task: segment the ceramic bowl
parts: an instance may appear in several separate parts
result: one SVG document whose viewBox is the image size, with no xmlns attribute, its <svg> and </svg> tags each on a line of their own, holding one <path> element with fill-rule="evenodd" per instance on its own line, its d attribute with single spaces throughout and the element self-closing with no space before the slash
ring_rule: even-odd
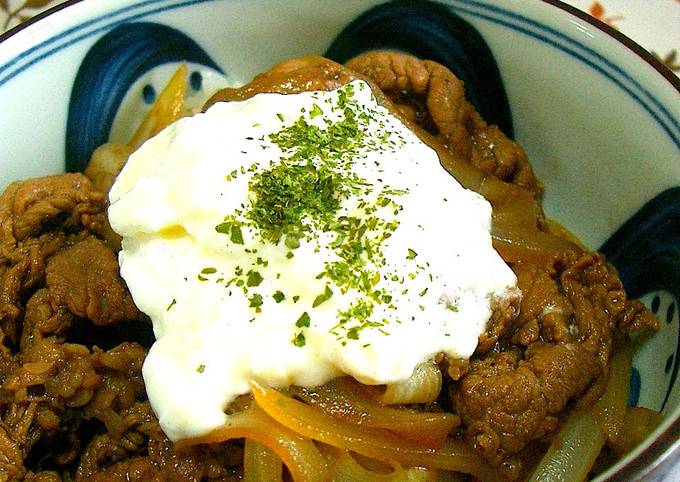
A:
<svg viewBox="0 0 680 482">
<path fill-rule="evenodd" d="M 648 440 L 599 478 L 680 480 L 680 383 L 676 383 L 680 366 L 678 310 L 680 286 L 680 82 L 646 52 L 614 30 L 554 0 L 440 0 L 439 4 L 400 1 L 370 10 L 381 2 L 369 0 L 290 0 L 78 0 L 68 2 L 0 37 L 0 185 L 21 178 L 82 168 L 94 148 L 108 139 L 126 140 L 180 60 L 190 62 L 189 98 L 197 107 L 216 87 L 241 83 L 280 60 L 305 54 L 325 54 L 341 62 L 367 48 L 382 47 L 408 51 L 443 62 L 464 79 L 471 99 L 486 118 L 510 132 L 526 149 L 537 174 L 546 184 L 544 203 L 546 212 L 577 234 L 589 247 L 602 250 L 618 268 L 630 294 L 644 301 L 660 319 L 660 331 L 635 354 L 630 403 L 662 411 L 666 419 Z"/>
</svg>

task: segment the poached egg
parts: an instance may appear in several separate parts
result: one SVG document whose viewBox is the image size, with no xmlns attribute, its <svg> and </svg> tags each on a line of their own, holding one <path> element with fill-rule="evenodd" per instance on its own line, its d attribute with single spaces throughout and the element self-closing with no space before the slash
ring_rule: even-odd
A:
<svg viewBox="0 0 680 482">
<path fill-rule="evenodd" d="M 205 112 L 177 121 L 141 146 L 130 158 L 110 191 L 109 217 L 112 228 L 124 238 L 119 256 L 121 272 L 138 307 L 152 319 L 156 340 L 145 359 L 143 374 L 149 400 L 166 435 L 173 441 L 205 434 L 227 422 L 226 408 L 238 396 L 249 392 L 251 379 L 276 387 L 319 385 L 345 373 L 366 384 L 389 384 L 409 378 L 418 365 L 440 353 L 456 358 L 470 358 L 487 324 L 495 303 L 516 293 L 516 277 L 490 243 L 491 207 L 482 196 L 464 188 L 440 166 L 438 155 L 375 99 L 368 84 L 357 79 L 336 90 L 284 95 L 263 93 L 244 101 L 215 104 Z"/>
</svg>

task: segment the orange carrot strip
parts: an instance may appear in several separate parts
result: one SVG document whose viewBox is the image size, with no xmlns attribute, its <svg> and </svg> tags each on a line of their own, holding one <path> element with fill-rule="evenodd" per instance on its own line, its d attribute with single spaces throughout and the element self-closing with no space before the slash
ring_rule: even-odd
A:
<svg viewBox="0 0 680 482">
<path fill-rule="evenodd" d="M 267 416 L 263 411 L 255 405 L 243 411 L 231 416 L 225 426 L 216 429 L 204 436 L 177 442 L 178 447 L 200 444 L 217 443 L 236 438 L 244 438 L 256 441 L 274 452 L 285 464 L 296 482 L 314 482 L 328 479 L 326 460 L 311 440 L 292 432 Z"/>
<path fill-rule="evenodd" d="M 396 462 L 408 467 L 427 467 L 469 473 L 482 480 L 496 480 L 497 473 L 460 441 L 448 440 L 440 449 L 433 449 L 412 441 L 404 439 L 385 430 L 362 427 L 327 415 L 320 410 L 293 399 L 275 390 L 253 382 L 251 386 L 256 403 L 270 416 L 282 425 L 303 436 L 337 447 L 353 451 L 362 455 L 384 461 Z"/>
<path fill-rule="evenodd" d="M 362 385 L 348 377 L 342 377 L 334 380 L 322 386 L 313 389 L 295 388 L 295 394 L 309 404 L 318 408 L 327 414 L 353 424 L 369 427 L 386 429 L 408 439 L 419 442 L 429 447 L 439 447 L 446 439 L 450 431 L 460 424 L 460 419 L 456 415 L 447 413 L 430 413 L 384 406 L 375 399 L 369 388 Z"/>
</svg>

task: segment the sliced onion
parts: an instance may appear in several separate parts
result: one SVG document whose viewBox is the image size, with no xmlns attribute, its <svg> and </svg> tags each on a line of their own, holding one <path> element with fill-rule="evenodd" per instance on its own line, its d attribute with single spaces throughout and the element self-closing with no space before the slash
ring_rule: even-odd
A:
<svg viewBox="0 0 680 482">
<path fill-rule="evenodd" d="M 557 254 L 565 251 L 579 248 L 569 241 L 556 235 L 542 231 L 538 227 L 543 212 L 538 201 L 525 190 L 517 186 L 507 183 L 484 172 L 472 165 L 457 158 L 443 147 L 437 139 L 416 125 L 408 123 L 409 127 L 418 135 L 420 139 L 436 151 L 444 168 L 449 172 L 465 187 L 481 194 L 493 205 L 492 235 L 495 247 L 507 262 L 523 261 L 542 264 L 548 261 Z"/>
<path fill-rule="evenodd" d="M 108 193 L 116 177 L 126 163 L 133 150 L 126 144 L 110 142 L 102 145 L 94 151 L 89 162 L 84 171 L 84 173 L 92 182 L 95 188 L 101 192 Z"/>
<path fill-rule="evenodd" d="M 84 171 L 85 175 L 92 181 L 96 189 L 104 193 L 108 192 L 116 177 L 126 163 L 131 153 L 144 142 L 181 117 L 184 107 L 184 98 L 186 87 L 187 65 L 182 63 L 158 97 L 128 144 L 112 142 L 104 144 L 96 149 Z"/>
<path fill-rule="evenodd" d="M 243 482 L 281 482 L 282 478 L 282 461 L 276 454 L 263 445 L 251 439 L 246 439 L 244 448 L 243 467 L 244 473 Z"/>
<path fill-rule="evenodd" d="M 370 387 L 362 385 L 349 377 L 341 377 L 315 389 L 294 388 L 295 395 L 329 415 L 359 426 L 387 429 L 409 440 L 413 440 L 429 447 L 439 447 L 446 439 L 451 430 L 460 424 L 459 416 L 448 413 L 437 413 L 423 412 L 402 408 L 385 407 L 376 400 L 377 393 Z"/>
<path fill-rule="evenodd" d="M 385 404 L 407 404 L 430 403 L 437 399 L 440 393 L 442 385 L 442 376 L 439 367 L 433 362 L 418 365 L 411 377 L 401 382 L 388 385 L 386 390 L 379 400 Z"/>
<path fill-rule="evenodd" d="M 226 425 L 215 430 L 204 436 L 181 441 L 175 444 L 179 447 L 192 445 L 217 443 L 236 438 L 244 438 L 258 442 L 268 448 L 278 456 L 287 467 L 293 478 L 297 482 L 314 482 L 322 480 L 328 480 L 328 473 L 325 459 L 313 442 L 309 439 L 292 432 L 267 416 L 261 409 L 254 405 L 243 411 L 230 416 Z"/>
<path fill-rule="evenodd" d="M 142 123 L 137 130 L 129 143 L 130 147 L 134 150 L 136 149 L 147 140 L 181 117 L 184 109 L 184 98 L 186 87 L 186 81 L 188 69 L 184 62 L 173 75 L 169 82 L 161 92 Z"/>
<path fill-rule="evenodd" d="M 539 265 L 543 265 L 559 254 L 568 251 L 578 250 L 577 246 L 555 235 L 535 229 L 527 229 L 520 227 L 506 226 L 495 221 L 492 225 L 492 237 L 494 247 L 506 262 L 511 263 L 521 261 Z"/>
<path fill-rule="evenodd" d="M 616 441 L 623 428 L 629 394 L 633 349 L 629 346 L 617 352 L 612 358 L 608 379 L 603 395 L 593 406 L 591 410 L 594 418 L 609 440 Z"/>
<path fill-rule="evenodd" d="M 606 440 L 606 435 L 600 428 L 589 411 L 576 411 L 571 413 L 554 439 L 550 447 L 530 478 L 528 482 L 583 482 L 587 477 Z"/>
<path fill-rule="evenodd" d="M 616 440 L 621 430 L 625 418 L 629 387 L 632 352 L 632 348 L 628 347 L 616 353 L 612 358 L 609 377 L 602 397 L 588 410 L 578 410 L 569 415 L 533 474 L 529 482 L 548 480 L 558 482 L 581 482 L 586 478 L 607 439 Z"/>
<path fill-rule="evenodd" d="M 416 442 L 402 438 L 386 430 L 359 426 L 328 415 L 319 409 L 305 404 L 289 397 L 278 391 L 253 382 L 251 386 L 256 403 L 270 416 L 282 425 L 303 436 L 340 448 L 353 451 L 362 455 L 382 461 L 395 462 L 407 467 L 428 467 L 471 474 L 482 480 L 497 480 L 497 473 L 468 448 L 463 442 L 449 439 L 437 450 Z"/>
<path fill-rule="evenodd" d="M 494 178 L 487 177 L 481 185 L 479 193 L 492 203 L 494 209 L 493 214 L 495 223 L 507 226 L 512 226 L 523 227 L 527 229 L 537 230 L 539 222 L 543 219 L 543 214 L 540 204 L 533 198 L 529 192 L 517 187 Z"/>
<path fill-rule="evenodd" d="M 642 407 L 628 407 L 622 429 L 619 433 L 619 437 L 610 444 L 618 456 L 622 457 L 629 452 L 650 435 L 658 426 L 662 422 L 663 417 L 659 412 Z"/>
<path fill-rule="evenodd" d="M 545 223 L 547 231 L 556 236 L 563 239 L 567 240 L 575 245 L 583 251 L 588 251 L 588 249 L 577 236 L 564 226 L 558 222 L 552 219 L 546 219 Z"/>
<path fill-rule="evenodd" d="M 127 161 L 133 150 L 127 144 L 117 143 L 106 143 L 97 148 L 93 153 L 83 173 L 90 179 L 97 190 L 103 193 L 108 193 L 117 176 Z M 102 234 L 109 247 L 115 251 L 119 251 L 122 239 L 118 234 L 114 232 L 109 223 L 108 218 L 106 218 L 102 229 Z"/>
<path fill-rule="evenodd" d="M 335 449 L 332 464 L 330 469 L 331 475 L 331 482 L 421 482 L 434 481 L 436 476 L 436 471 L 424 468 L 404 468 L 396 464 L 391 473 L 381 473 L 370 470 L 362 466 L 348 451 L 344 450 Z"/>
</svg>

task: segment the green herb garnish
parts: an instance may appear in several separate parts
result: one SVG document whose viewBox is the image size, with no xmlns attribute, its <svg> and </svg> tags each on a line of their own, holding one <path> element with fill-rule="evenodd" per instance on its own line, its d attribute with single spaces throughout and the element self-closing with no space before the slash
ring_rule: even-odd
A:
<svg viewBox="0 0 680 482">
<path fill-rule="evenodd" d="M 258 271 L 249 271 L 247 276 L 246 285 L 250 287 L 255 287 L 260 285 L 263 280 L 263 278 Z"/>
<path fill-rule="evenodd" d="M 231 242 L 238 244 L 243 245 L 244 243 L 243 235 L 241 229 L 241 223 L 237 221 L 233 220 L 225 220 L 225 221 L 215 226 L 215 231 L 221 234 L 229 235 Z"/>
<path fill-rule="evenodd" d="M 276 243 L 285 235 L 285 245 L 292 249 L 299 247 L 299 240 L 302 232 L 310 229 L 304 219 L 323 220 L 330 219 L 340 206 L 340 176 L 329 169 L 315 166 L 311 161 L 303 164 L 291 164 L 283 162 L 270 169 L 256 175 L 250 187 L 255 196 L 251 209 L 245 214 L 257 227 L 265 240 Z"/>
<path fill-rule="evenodd" d="M 333 293 L 333 292 L 328 285 L 326 285 L 323 293 L 317 296 L 314 301 L 312 307 L 316 307 L 320 305 L 332 297 Z"/>
<path fill-rule="evenodd" d="M 310 118 L 314 118 L 318 116 L 323 114 L 323 112 L 321 108 L 315 103 L 314 103 L 312 108 L 310 111 Z"/>
<path fill-rule="evenodd" d="M 279 303 L 285 299 L 285 297 L 284 293 L 279 290 L 272 295 L 277 304 L 278 303 Z"/>
<path fill-rule="evenodd" d="M 304 335 L 302 332 L 298 332 L 291 341 L 293 345 L 300 348 L 305 346 L 306 344 L 306 340 Z"/>
<path fill-rule="evenodd" d="M 305 311 L 298 319 L 295 324 L 295 326 L 299 328 L 308 327 L 310 326 L 310 322 L 311 320 L 309 314 Z"/>
<path fill-rule="evenodd" d="M 263 299 L 261 295 L 259 294 L 255 294 L 249 298 L 249 307 L 254 308 L 260 308 L 263 303 Z"/>
<path fill-rule="evenodd" d="M 237 225 L 231 225 L 230 239 L 233 243 L 243 245 L 244 243 L 243 235 L 242 234 L 241 227 Z"/>
</svg>

